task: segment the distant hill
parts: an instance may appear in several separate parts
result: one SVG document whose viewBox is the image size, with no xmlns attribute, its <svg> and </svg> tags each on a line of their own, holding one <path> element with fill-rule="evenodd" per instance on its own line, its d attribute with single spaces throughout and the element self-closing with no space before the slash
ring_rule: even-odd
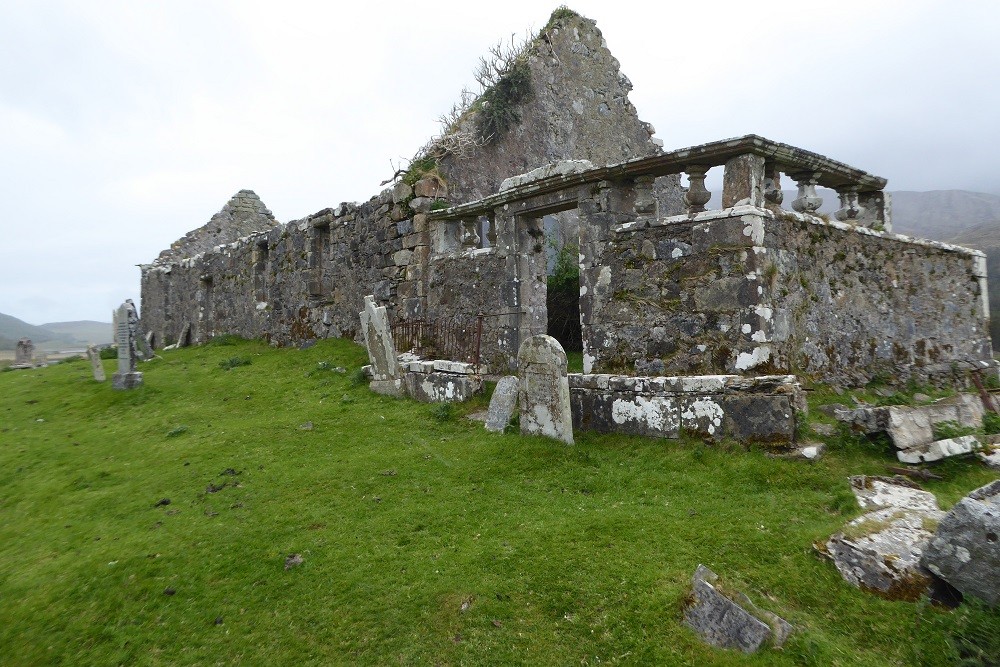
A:
<svg viewBox="0 0 1000 667">
<path fill-rule="evenodd" d="M 41 327 L 56 334 L 88 344 L 109 344 L 113 342 L 112 327 L 111 322 L 102 322 L 85 320 L 83 321 L 59 322 L 42 324 Z"/>
<path fill-rule="evenodd" d="M 13 349 L 17 340 L 24 337 L 30 338 L 36 344 L 55 340 L 61 336 L 42 327 L 29 324 L 15 317 L 0 313 L 0 339 L 7 344 L 3 345 L 3 349 Z"/>
<path fill-rule="evenodd" d="M 0 349 L 10 350 L 15 348 L 17 340 L 29 337 L 39 350 L 52 350 L 81 347 L 89 343 L 104 344 L 112 342 L 111 324 L 92 321 L 62 322 L 51 323 L 38 326 L 27 323 L 13 316 L 0 313 Z"/>
<path fill-rule="evenodd" d="M 941 190 L 925 192 L 892 191 L 892 215 L 894 231 L 908 235 L 945 241 L 951 239 L 976 226 L 994 224 L 1000 220 L 1000 196 L 960 190 Z"/>
</svg>

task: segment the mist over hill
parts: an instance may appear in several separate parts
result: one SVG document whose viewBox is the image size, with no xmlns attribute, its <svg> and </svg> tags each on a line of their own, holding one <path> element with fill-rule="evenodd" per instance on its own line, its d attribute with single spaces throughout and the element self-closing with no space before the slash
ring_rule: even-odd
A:
<svg viewBox="0 0 1000 667">
<path fill-rule="evenodd" d="M 80 348 L 92 343 L 100 345 L 112 342 L 112 330 L 111 323 L 92 321 L 57 322 L 40 325 L 33 325 L 10 315 L 0 313 L 0 349 L 9 350 L 14 349 L 19 338 L 30 338 L 38 350 L 61 350 L 71 348 Z"/>
</svg>

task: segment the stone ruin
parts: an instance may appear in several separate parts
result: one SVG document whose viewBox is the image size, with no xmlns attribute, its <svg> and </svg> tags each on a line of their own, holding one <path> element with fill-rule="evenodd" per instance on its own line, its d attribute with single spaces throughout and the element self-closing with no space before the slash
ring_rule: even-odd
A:
<svg viewBox="0 0 1000 667">
<path fill-rule="evenodd" d="M 810 151 L 751 135 L 666 152 L 628 100 L 630 85 L 592 20 L 559 11 L 516 61 L 530 81 L 530 93 L 510 103 L 518 122 L 485 138 L 473 132 L 483 111 L 470 107 L 439 140 L 430 143 L 395 184 L 364 203 L 343 203 L 280 225 L 252 191 L 242 190 L 209 222 L 142 267 L 142 319 L 154 347 L 200 343 L 224 332 L 286 345 L 327 337 L 362 338 L 361 310 L 384 308 L 385 326 L 477 320 L 481 327 L 475 359 L 444 355 L 401 361 L 400 393 L 419 394 L 426 376 L 451 364 L 473 364 L 474 374 L 498 377 L 517 369 L 520 346 L 548 330 L 547 278 L 552 260 L 547 229 L 572 220 L 570 251 L 578 253 L 580 329 L 584 374 L 567 374 L 574 427 L 674 438 L 681 431 L 775 442 L 793 439 L 795 412 L 804 407 L 798 378 L 850 387 L 881 378 L 955 384 L 967 370 L 996 372 L 989 336 L 985 254 L 975 250 L 893 234 L 886 180 Z M 842 206 L 831 219 L 818 213 L 817 185 L 835 189 Z M 707 210 L 706 173 L 722 171 L 721 209 Z M 781 178 L 794 180 L 799 192 L 788 208 L 782 206 Z M 458 149 L 455 137 L 471 139 Z"/>
</svg>

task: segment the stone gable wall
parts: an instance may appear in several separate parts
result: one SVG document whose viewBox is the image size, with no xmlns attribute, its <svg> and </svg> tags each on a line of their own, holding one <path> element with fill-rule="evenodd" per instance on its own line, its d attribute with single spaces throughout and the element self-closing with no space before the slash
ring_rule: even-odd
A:
<svg viewBox="0 0 1000 667">
<path fill-rule="evenodd" d="M 658 153 L 660 143 L 651 137 L 651 127 L 639 119 L 627 96 L 631 86 L 592 20 L 570 14 L 550 23 L 528 51 L 532 93 L 517 108 L 519 122 L 501 137 L 463 157 L 441 157 L 430 174 L 442 187 L 411 190 L 402 182 L 362 204 L 344 204 L 283 225 L 278 224 L 251 191 L 242 191 L 207 224 L 191 233 L 142 270 L 142 311 L 145 330 L 153 332 L 157 345 L 173 344 L 189 326 L 193 343 L 224 333 L 266 338 L 277 344 L 293 344 L 313 338 L 357 336 L 363 296 L 372 293 L 395 319 L 472 317 L 485 312 L 484 356 L 497 363 L 517 349 L 504 314 L 510 312 L 508 259 L 491 251 L 433 253 L 426 215 L 438 196 L 457 204 L 495 192 L 504 178 L 562 159 L 583 158 L 602 164 Z M 657 192 L 667 208 L 680 206 L 679 176 L 660 178 Z"/>
</svg>

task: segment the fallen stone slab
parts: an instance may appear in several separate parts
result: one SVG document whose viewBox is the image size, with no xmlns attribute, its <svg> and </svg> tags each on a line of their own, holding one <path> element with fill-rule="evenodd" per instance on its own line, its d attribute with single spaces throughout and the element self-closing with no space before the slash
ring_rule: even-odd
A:
<svg viewBox="0 0 1000 667">
<path fill-rule="evenodd" d="M 915 464 L 938 461 L 948 457 L 971 453 L 980 449 L 981 444 L 975 436 L 969 435 L 940 440 L 908 449 L 897 451 L 897 457 L 900 462 L 911 464 Z"/>
<path fill-rule="evenodd" d="M 758 609 L 744 594 L 736 594 L 743 604 L 735 601 L 718 589 L 718 576 L 704 565 L 698 565 L 692 580 L 692 591 L 684 612 L 684 624 L 696 631 L 708 644 L 725 649 L 737 649 L 747 653 L 757 652 L 765 642 L 769 641 L 779 646 L 792 631 L 792 626 L 775 614 Z"/>
<path fill-rule="evenodd" d="M 984 410 L 980 398 L 972 394 L 958 394 L 928 405 L 916 406 L 865 406 L 850 410 L 836 410 L 833 415 L 836 419 L 848 423 L 856 430 L 869 434 L 886 432 L 896 449 L 906 453 L 897 454 L 898 460 L 908 463 L 918 463 L 939 460 L 946 457 L 970 452 L 977 448 L 970 440 L 959 438 L 936 440 L 934 434 L 934 426 L 943 422 L 952 422 L 962 428 L 979 428 L 982 424 Z"/>
<path fill-rule="evenodd" d="M 930 586 L 932 579 L 920 562 L 923 551 L 943 515 L 934 496 L 903 477 L 881 477 L 855 476 L 850 479 L 852 491 L 862 508 L 869 511 L 845 525 L 841 532 L 834 535 L 824 544 L 818 546 L 821 553 L 830 558 L 844 579 L 855 586 L 889 599 L 913 601 L 919 599 Z"/>
<path fill-rule="evenodd" d="M 946 581 L 964 594 L 977 597 L 994 607 L 1000 604 L 1000 479 L 974 491 L 958 502 L 941 521 L 935 533 L 923 553 L 922 563 L 929 570 Z"/>
</svg>

